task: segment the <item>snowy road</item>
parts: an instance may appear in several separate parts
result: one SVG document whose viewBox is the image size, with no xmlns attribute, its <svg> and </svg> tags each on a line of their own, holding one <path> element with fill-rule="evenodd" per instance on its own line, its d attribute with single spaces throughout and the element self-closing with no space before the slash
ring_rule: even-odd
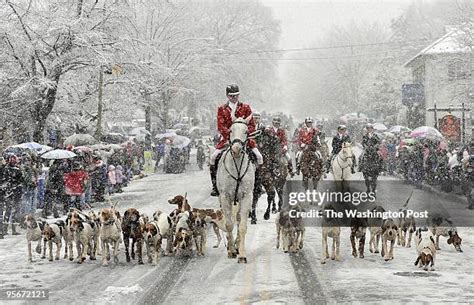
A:
<svg viewBox="0 0 474 305">
<path fill-rule="evenodd" d="M 416 257 L 415 249 L 396 246 L 393 261 L 386 262 L 377 254 L 371 254 L 366 243 L 366 259 L 356 259 L 351 256 L 348 228 L 343 228 L 341 235 L 341 262 L 330 261 L 324 265 L 320 265 L 321 249 L 321 228 L 307 227 L 304 250 L 298 255 L 288 255 L 275 248 L 274 214 L 269 221 L 261 219 L 267 199 L 263 196 L 260 200 L 259 224 L 248 226 L 247 242 L 248 264 L 237 264 L 235 260 L 228 260 L 223 242 L 218 249 L 212 248 L 216 240 L 213 231 L 209 232 L 207 252 L 204 257 L 183 258 L 163 257 L 157 267 L 125 262 L 123 247 L 119 256 L 120 264 L 101 268 L 99 261 L 87 261 L 82 265 L 64 260 L 50 262 L 41 259 L 34 253 L 34 263 L 27 263 L 25 236 L 8 237 L 0 242 L 1 255 L 0 288 L 37 288 L 50 289 L 50 302 L 107 303 L 127 304 L 131 303 L 202 304 L 225 304 L 260 303 L 305 304 L 343 302 L 377 302 L 383 301 L 400 303 L 411 302 L 468 302 L 474 300 L 474 240 L 472 228 L 460 228 L 460 234 L 463 239 L 463 253 L 458 253 L 441 238 L 441 251 L 437 253 L 436 271 L 430 273 L 422 272 L 412 265 Z M 157 174 L 135 181 L 115 198 L 119 199 L 121 212 L 131 206 L 150 214 L 157 209 L 171 212 L 172 208 L 167 202 L 168 197 L 187 192 L 191 205 L 197 207 L 218 207 L 217 198 L 209 197 L 210 186 L 208 172 L 192 169 L 186 173 L 177 175 Z M 410 204 L 416 205 L 444 200 L 435 193 L 419 191 L 414 194 Z M 407 185 L 405 190 L 381 190 L 384 200 L 400 200 L 400 194 L 409 192 Z M 462 213 L 473 213 L 465 208 L 464 203 L 453 202 L 453 208 Z"/>
</svg>

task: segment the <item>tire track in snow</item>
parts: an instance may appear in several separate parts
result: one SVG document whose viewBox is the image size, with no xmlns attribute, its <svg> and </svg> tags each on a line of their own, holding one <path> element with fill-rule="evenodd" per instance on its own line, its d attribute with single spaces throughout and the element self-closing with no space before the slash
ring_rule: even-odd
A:
<svg viewBox="0 0 474 305">
<path fill-rule="evenodd" d="M 168 296 L 177 284 L 185 272 L 185 270 L 193 259 L 194 258 L 177 258 L 173 257 L 170 262 L 166 267 L 166 271 L 159 270 L 159 275 L 156 280 L 138 301 L 137 304 L 164 304 Z"/>
<path fill-rule="evenodd" d="M 304 251 L 300 251 L 299 253 L 294 254 L 290 254 L 290 259 L 301 293 L 303 297 L 303 301 L 307 304 L 319 304 L 327 302 L 327 298 L 323 291 L 322 287 L 317 276 L 313 271 L 312 267 L 312 263 L 307 258 Z"/>
</svg>

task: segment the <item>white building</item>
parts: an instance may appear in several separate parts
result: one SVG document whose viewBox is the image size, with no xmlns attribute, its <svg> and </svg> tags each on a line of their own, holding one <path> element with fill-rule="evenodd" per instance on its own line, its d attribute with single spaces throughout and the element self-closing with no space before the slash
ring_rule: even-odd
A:
<svg viewBox="0 0 474 305">
<path fill-rule="evenodd" d="M 442 37 L 425 48 L 407 62 L 404 66 L 410 68 L 412 72 L 412 82 L 424 85 L 425 103 L 425 109 L 433 108 L 435 104 L 439 108 L 452 106 L 456 107 L 464 103 L 470 108 L 474 108 L 473 98 L 474 89 L 473 72 L 473 45 L 472 40 L 473 34 L 472 30 L 467 27 L 467 31 L 462 31 L 454 29 L 450 31 Z M 426 126 L 434 126 L 434 113 L 425 111 Z M 453 112 L 453 114 L 460 118 L 462 113 Z M 470 126 L 470 120 L 466 119 L 466 126 Z M 447 113 L 439 113 L 437 118 L 441 117 Z M 465 118 L 470 118 L 468 113 Z M 474 109 L 472 115 L 474 115 Z"/>
</svg>

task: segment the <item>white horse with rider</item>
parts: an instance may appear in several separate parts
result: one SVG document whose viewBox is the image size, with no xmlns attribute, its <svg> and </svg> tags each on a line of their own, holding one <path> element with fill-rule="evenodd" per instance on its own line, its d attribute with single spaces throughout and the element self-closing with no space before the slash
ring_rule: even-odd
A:
<svg viewBox="0 0 474 305">
<path fill-rule="evenodd" d="M 217 175 L 217 188 L 219 192 L 219 202 L 225 216 L 228 244 L 227 249 L 229 258 L 234 258 L 238 256 L 238 263 L 247 263 L 245 244 L 245 240 L 247 229 L 247 218 L 252 205 L 255 176 L 255 167 L 249 158 L 246 148 L 248 140 L 255 135 L 248 135 L 248 124 L 253 116 L 245 118 L 236 118 L 232 115 L 232 125 L 230 129 L 230 147 L 223 152 L 218 164 Z M 237 234 L 235 240 L 233 234 L 234 224 L 237 224 Z"/>
<path fill-rule="evenodd" d="M 337 189 L 341 191 L 349 191 L 349 181 L 352 175 L 353 159 L 352 144 L 349 142 L 343 142 L 341 150 L 336 155 L 333 159 L 331 163 L 331 168 L 334 179 Z"/>
</svg>

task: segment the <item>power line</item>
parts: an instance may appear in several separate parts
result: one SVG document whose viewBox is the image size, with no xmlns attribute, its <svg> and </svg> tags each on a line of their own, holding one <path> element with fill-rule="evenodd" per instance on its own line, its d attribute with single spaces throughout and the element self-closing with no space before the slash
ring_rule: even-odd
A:
<svg viewBox="0 0 474 305">
<path fill-rule="evenodd" d="M 277 49 L 271 50 L 259 50 L 242 52 L 230 51 L 227 53 L 232 54 L 246 54 L 261 53 L 284 52 L 310 51 L 313 50 L 323 50 L 343 48 L 347 48 L 362 47 L 371 46 L 386 45 L 399 44 L 403 43 L 404 44 L 411 42 L 431 41 L 433 39 L 425 38 L 420 39 L 412 40 L 399 41 L 385 42 L 374 43 L 356 44 L 351 44 L 331 46 L 312 47 L 304 48 Z"/>
</svg>

